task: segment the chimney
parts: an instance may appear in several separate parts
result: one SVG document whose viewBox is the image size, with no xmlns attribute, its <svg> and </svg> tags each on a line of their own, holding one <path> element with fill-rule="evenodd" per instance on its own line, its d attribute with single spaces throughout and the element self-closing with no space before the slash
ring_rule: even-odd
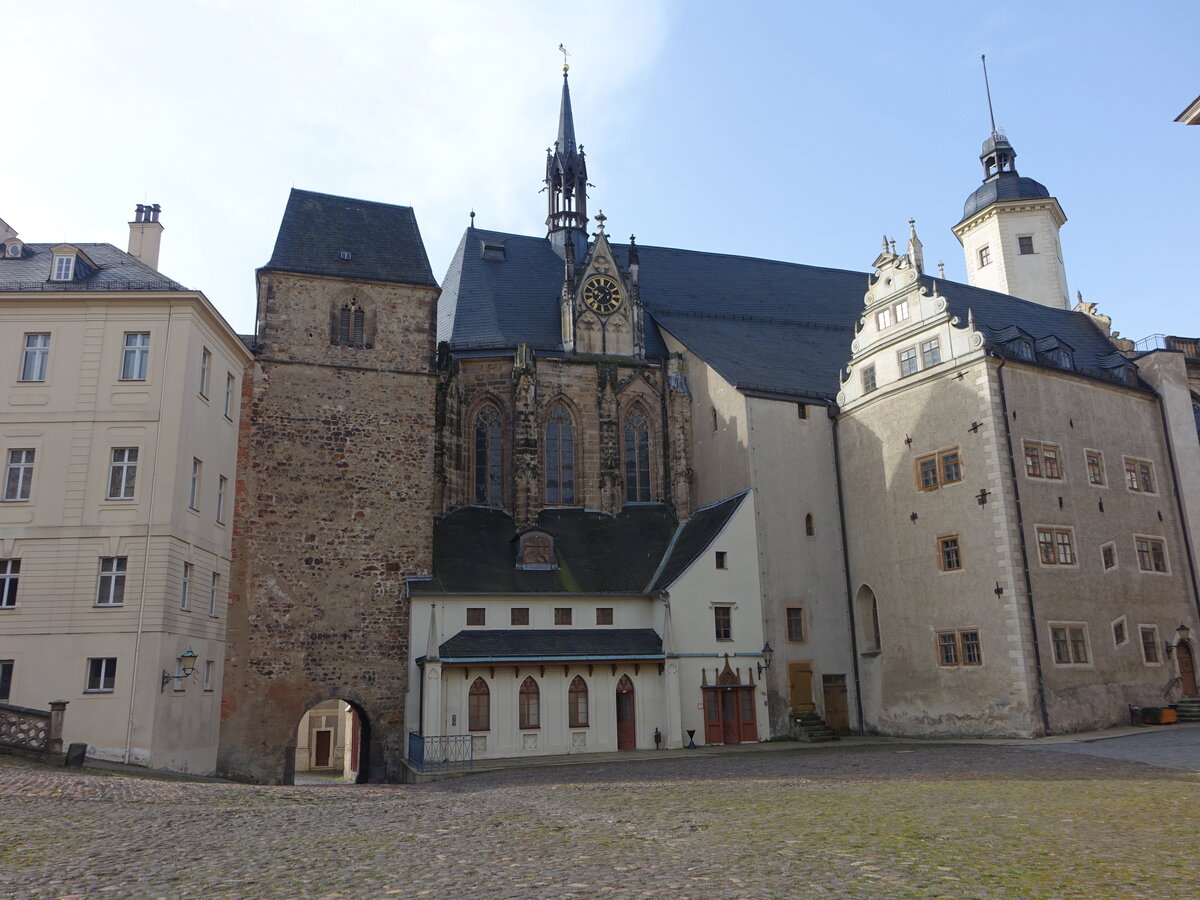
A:
<svg viewBox="0 0 1200 900">
<path fill-rule="evenodd" d="M 135 219 L 129 223 L 130 231 L 128 252 L 140 261 L 152 268 L 157 270 L 162 230 L 163 226 L 157 221 L 161 208 L 157 203 L 152 205 L 136 204 Z"/>
</svg>

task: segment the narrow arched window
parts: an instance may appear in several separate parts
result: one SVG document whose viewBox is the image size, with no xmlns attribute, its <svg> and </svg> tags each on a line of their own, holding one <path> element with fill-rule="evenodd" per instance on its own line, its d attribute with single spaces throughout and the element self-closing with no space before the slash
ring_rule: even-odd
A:
<svg viewBox="0 0 1200 900">
<path fill-rule="evenodd" d="M 551 410 L 545 433 L 546 481 L 546 504 L 551 505 L 573 505 L 575 501 L 575 457 L 572 419 L 567 409 L 562 404 L 556 404 Z"/>
<path fill-rule="evenodd" d="M 365 311 L 354 299 L 342 306 L 338 312 L 336 320 L 334 343 L 342 345 L 360 347 L 365 345 Z"/>
<path fill-rule="evenodd" d="M 527 677 L 521 685 L 519 692 L 519 728 L 524 729 L 535 729 L 540 728 L 540 698 L 538 685 L 531 675 Z"/>
<path fill-rule="evenodd" d="M 473 503 L 496 506 L 501 505 L 503 461 L 502 431 L 500 413 L 494 406 L 487 406 L 476 415 L 474 427 L 474 480 Z"/>
<path fill-rule="evenodd" d="M 588 698 L 588 689 L 586 683 L 581 676 L 576 675 L 570 684 L 568 693 L 569 715 L 569 727 L 587 727 L 589 723 Z"/>
<path fill-rule="evenodd" d="M 468 726 L 470 731 L 490 731 L 490 691 L 487 684 L 482 677 L 477 677 L 469 689 L 468 704 Z"/>
<path fill-rule="evenodd" d="M 625 426 L 625 465 L 626 503 L 649 502 L 651 498 L 650 477 L 650 449 L 649 428 L 644 414 L 638 409 L 627 416 Z"/>
<path fill-rule="evenodd" d="M 815 536 L 815 522 L 814 517 L 811 513 L 806 515 L 805 520 L 805 532 L 806 536 Z"/>
</svg>

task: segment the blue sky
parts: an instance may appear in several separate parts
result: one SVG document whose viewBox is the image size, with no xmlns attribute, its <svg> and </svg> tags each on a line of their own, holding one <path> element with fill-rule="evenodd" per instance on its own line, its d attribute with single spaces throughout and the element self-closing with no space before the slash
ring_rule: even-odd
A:
<svg viewBox="0 0 1200 900">
<path fill-rule="evenodd" d="M 123 247 L 135 203 L 159 202 L 165 229 L 160 269 L 206 294 L 240 332 L 253 330 L 255 268 L 267 262 L 290 187 L 414 206 L 436 276 L 441 278 L 473 208 L 481 228 L 543 234 L 546 198 L 539 194 L 546 146 L 555 135 L 560 78 L 559 41 L 568 45 L 578 138 L 587 147 L 592 211 L 605 210 L 610 233 L 649 244 L 767 257 L 854 270 L 868 269 L 883 233 L 901 238 L 915 217 L 930 271 L 943 259 L 949 279 L 966 280 L 961 249 L 950 230 L 982 176 L 977 154 L 989 127 L 978 56 L 987 53 L 997 120 L 1018 150 L 1017 170 L 1046 184 L 1069 216 L 1061 236 L 1070 290 L 1098 303 L 1123 335 L 1136 339 L 1155 332 L 1200 336 L 1200 313 L 1192 269 L 1198 258 L 1200 129 L 1172 121 L 1198 93 L 1195 2 L 967 4 L 631 2 L 566 7 L 560 2 L 348 2 L 217 0 L 28 3 L 0 0 L 0 49 L 10 97 L 0 187 L 0 215 L 28 241 L 108 241 Z"/>
</svg>

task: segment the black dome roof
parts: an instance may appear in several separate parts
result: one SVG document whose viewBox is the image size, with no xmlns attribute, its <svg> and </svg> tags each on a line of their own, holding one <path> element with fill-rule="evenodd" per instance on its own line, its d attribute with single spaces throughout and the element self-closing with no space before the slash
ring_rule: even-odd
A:
<svg viewBox="0 0 1200 900">
<path fill-rule="evenodd" d="M 1039 182 L 1031 178 L 1018 176 L 1016 172 L 1002 172 L 986 181 L 968 197 L 964 205 L 962 221 L 966 220 L 979 211 L 998 201 L 1037 199 L 1049 198 L 1051 196 L 1047 188 Z"/>
</svg>

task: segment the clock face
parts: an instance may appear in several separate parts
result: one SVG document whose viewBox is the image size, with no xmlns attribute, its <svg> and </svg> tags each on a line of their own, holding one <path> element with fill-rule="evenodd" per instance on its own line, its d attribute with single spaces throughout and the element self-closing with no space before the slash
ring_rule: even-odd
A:
<svg viewBox="0 0 1200 900">
<path fill-rule="evenodd" d="M 609 315 L 618 309 L 622 300 L 622 292 L 619 283 L 611 277 L 603 275 L 592 276 L 585 284 L 582 293 L 583 300 L 588 307 L 595 312 L 602 315 Z"/>
</svg>

